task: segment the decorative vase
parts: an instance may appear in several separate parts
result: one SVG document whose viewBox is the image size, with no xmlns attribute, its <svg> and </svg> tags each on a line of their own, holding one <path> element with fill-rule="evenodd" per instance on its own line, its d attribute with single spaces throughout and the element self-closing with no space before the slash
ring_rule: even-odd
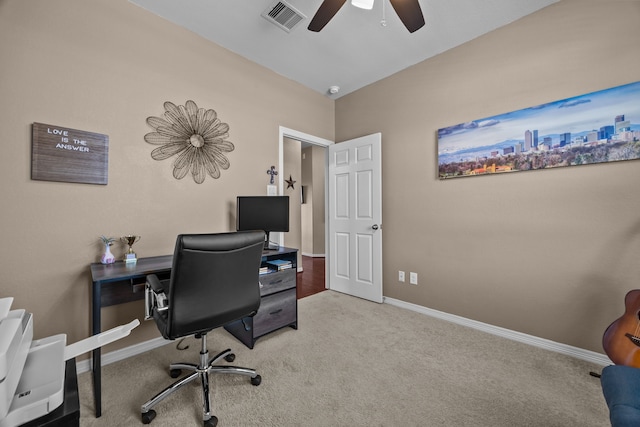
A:
<svg viewBox="0 0 640 427">
<path fill-rule="evenodd" d="M 111 253 L 109 244 L 105 244 L 105 252 L 102 256 L 101 259 L 101 263 L 104 264 L 110 264 L 115 262 L 115 258 L 113 254 Z"/>
</svg>

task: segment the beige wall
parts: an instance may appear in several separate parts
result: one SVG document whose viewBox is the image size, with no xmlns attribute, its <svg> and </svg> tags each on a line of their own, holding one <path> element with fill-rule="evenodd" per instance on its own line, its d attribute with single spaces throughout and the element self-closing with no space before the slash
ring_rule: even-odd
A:
<svg viewBox="0 0 640 427">
<path fill-rule="evenodd" d="M 624 293 L 637 287 L 640 274 L 640 194 L 635 187 L 640 180 L 640 165 L 637 161 L 441 181 L 437 179 L 437 129 L 640 80 L 640 46 L 636 32 L 640 16 L 640 1 L 605 1 L 565 0 L 336 101 L 336 141 L 382 131 L 383 163 L 384 295 L 566 344 L 601 352 L 601 336 L 607 325 L 622 314 Z M 418 287 L 397 280 L 398 270 L 418 272 Z"/>
<path fill-rule="evenodd" d="M 116 236 L 133 233 L 143 237 L 134 247 L 140 257 L 171 253 L 178 233 L 227 231 L 235 228 L 235 195 L 264 194 L 269 177 L 265 172 L 272 165 L 278 165 L 278 128 L 283 126 L 332 140 L 335 130 L 333 101 L 180 28 L 124 0 L 2 0 L 0 6 L 0 110 L 3 149 L 0 158 L 1 207 L 0 296 L 15 296 L 14 307 L 34 312 L 36 338 L 66 332 L 70 343 L 90 335 L 90 290 L 89 263 L 98 261 L 101 250 L 98 239 L 101 234 Z M 142 137 L 152 130 L 145 121 L 148 116 L 162 116 L 165 100 L 181 105 L 191 99 L 201 107 L 216 110 L 220 119 L 230 125 L 230 138 L 236 149 L 228 155 L 231 165 L 218 180 L 208 177 L 201 186 L 189 178 L 174 180 L 170 160 L 156 161 L 150 157 L 151 147 Z M 109 177 L 107 186 L 30 180 L 31 125 L 34 121 L 109 135 Z M 105 329 L 141 316 L 143 307 L 139 302 L 103 309 L 103 324 Z M 131 336 L 109 349 L 156 337 L 155 325 L 145 322 Z M 116 244 L 114 254 L 122 255 L 125 248 Z"/>
<path fill-rule="evenodd" d="M 325 194 L 326 178 L 325 174 L 326 164 L 327 148 L 316 146 L 310 147 L 312 158 L 312 175 L 313 191 L 311 195 L 312 199 L 313 217 L 313 255 L 323 255 L 326 253 L 325 246 L 325 230 L 326 226 L 325 219 Z"/>
<path fill-rule="evenodd" d="M 288 138 L 284 138 L 283 143 L 283 157 L 284 165 L 282 170 L 284 180 L 291 178 L 293 182 L 293 186 L 289 187 L 288 183 L 284 182 L 282 195 L 289 196 L 289 232 L 284 233 L 284 246 L 299 249 L 297 256 L 298 271 L 302 268 L 301 254 L 302 242 L 302 233 L 301 226 L 302 222 L 301 209 L 301 197 L 302 174 L 301 151 L 301 142 Z"/>
<path fill-rule="evenodd" d="M 325 254 L 325 182 L 326 154 L 327 148 L 313 145 L 303 149 L 302 169 L 303 183 L 306 187 L 306 203 L 301 206 L 302 210 L 302 251 L 305 255 L 314 256 L 321 256 Z"/>
<path fill-rule="evenodd" d="M 312 166 L 313 164 L 312 147 L 307 147 L 302 149 L 302 153 L 301 164 L 302 168 L 301 183 L 304 187 L 305 191 L 305 203 L 301 204 L 301 252 L 305 255 L 313 254 L 313 178 L 312 174 L 313 170 Z"/>
</svg>

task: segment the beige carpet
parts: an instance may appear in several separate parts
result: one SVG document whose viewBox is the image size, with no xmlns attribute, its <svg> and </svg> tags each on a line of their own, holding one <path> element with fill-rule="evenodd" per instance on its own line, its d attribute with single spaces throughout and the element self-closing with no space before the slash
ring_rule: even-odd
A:
<svg viewBox="0 0 640 427">
<path fill-rule="evenodd" d="M 516 426 L 565 427 L 609 426 L 608 414 L 598 379 L 589 375 L 589 371 L 600 371 L 601 367 L 563 355 L 505 339 L 386 304 L 377 304 L 330 291 L 299 300 L 299 330 L 283 329 L 260 339 L 251 351 L 222 329 L 210 334 L 209 345 L 212 354 L 229 346 L 237 355 L 235 365 L 257 368 L 264 381 L 257 387 L 251 386 L 246 376 L 213 376 L 212 407 L 221 427 L 232 426 L 461 426 L 512 427 Z M 79 375 L 81 403 L 81 426 L 122 426 L 141 425 L 139 406 L 172 381 L 166 371 L 170 361 L 197 361 L 198 343 L 190 337 L 188 350 L 178 351 L 174 343 L 103 368 L 103 417 L 94 418 L 90 372 Z M 157 416 L 150 426 L 202 426 L 200 383 L 194 382 L 156 406 Z"/>
</svg>

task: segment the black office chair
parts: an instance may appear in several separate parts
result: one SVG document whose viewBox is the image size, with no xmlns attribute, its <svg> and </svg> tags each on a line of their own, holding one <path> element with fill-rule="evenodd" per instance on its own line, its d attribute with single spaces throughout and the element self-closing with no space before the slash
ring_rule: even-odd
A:
<svg viewBox="0 0 640 427">
<path fill-rule="evenodd" d="M 145 299 L 146 318 L 153 318 L 163 337 L 172 340 L 192 335 L 201 340 L 200 364 L 178 363 L 169 365 L 171 377 L 177 378 L 183 369 L 195 371 L 165 389 L 141 406 L 142 422 L 147 425 L 156 417 L 153 407 L 178 389 L 200 377 L 203 393 L 204 427 L 215 426 L 218 419 L 211 414 L 208 373 L 229 373 L 249 376 L 253 385 L 260 385 L 261 377 L 252 369 L 230 366 L 219 366 L 213 365 L 223 358 L 230 363 L 236 358 L 229 348 L 209 360 L 205 335 L 210 331 L 233 321 L 255 315 L 260 305 L 259 272 L 265 235 L 261 230 L 229 233 L 190 235 L 179 235 L 176 242 L 170 279 L 161 282 L 155 275 L 147 276 Z"/>
</svg>

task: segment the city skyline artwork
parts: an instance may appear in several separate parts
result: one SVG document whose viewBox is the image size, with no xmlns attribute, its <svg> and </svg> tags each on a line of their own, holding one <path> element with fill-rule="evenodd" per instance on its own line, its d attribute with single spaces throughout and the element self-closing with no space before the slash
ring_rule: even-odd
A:
<svg viewBox="0 0 640 427">
<path fill-rule="evenodd" d="M 640 81 L 603 90 L 439 129 L 438 134 L 438 162 L 440 179 L 501 173 L 638 159 L 640 154 Z"/>
</svg>

